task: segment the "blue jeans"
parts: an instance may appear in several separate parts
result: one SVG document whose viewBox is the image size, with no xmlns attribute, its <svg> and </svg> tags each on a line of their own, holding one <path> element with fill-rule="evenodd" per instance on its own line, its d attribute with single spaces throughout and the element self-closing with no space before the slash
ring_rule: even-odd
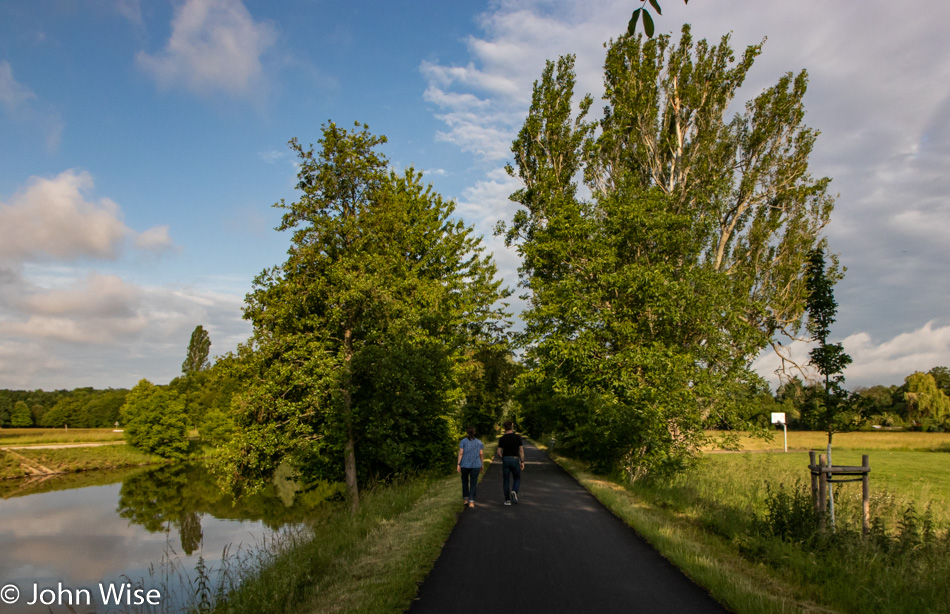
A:
<svg viewBox="0 0 950 614">
<path fill-rule="evenodd" d="M 467 498 L 471 501 L 475 501 L 478 477 L 481 469 L 480 467 L 472 468 L 465 468 L 461 468 L 462 494 L 463 498 Z"/>
<path fill-rule="evenodd" d="M 520 478 L 521 474 L 520 459 L 518 456 L 503 456 L 503 486 L 505 501 L 510 500 L 510 491 L 518 493 L 520 488 Z M 513 484 L 509 490 L 509 480 L 513 474 Z"/>
</svg>

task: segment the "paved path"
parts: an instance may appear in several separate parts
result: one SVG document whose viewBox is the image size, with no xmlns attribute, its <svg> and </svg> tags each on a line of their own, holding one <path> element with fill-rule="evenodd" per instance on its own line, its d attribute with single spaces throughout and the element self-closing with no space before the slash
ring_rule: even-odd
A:
<svg viewBox="0 0 950 614">
<path fill-rule="evenodd" d="M 526 446 L 526 467 L 522 474 L 520 505 L 503 506 L 501 463 L 497 458 L 488 469 L 478 487 L 477 507 L 464 511 L 409 612 L 413 614 L 487 612 L 502 614 L 619 613 L 721 613 L 727 611 L 662 557 L 637 534 L 605 508 L 574 479 L 533 446 Z"/>
</svg>

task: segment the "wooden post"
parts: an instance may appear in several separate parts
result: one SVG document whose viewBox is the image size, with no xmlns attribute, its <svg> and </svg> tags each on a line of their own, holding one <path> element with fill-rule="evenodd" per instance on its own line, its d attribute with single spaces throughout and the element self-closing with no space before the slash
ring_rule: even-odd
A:
<svg viewBox="0 0 950 614">
<path fill-rule="evenodd" d="M 820 524 L 823 529 L 825 527 L 827 506 L 827 483 L 825 475 L 821 470 L 825 465 L 825 455 L 819 455 L 818 468 L 819 466 L 818 487 L 819 509 Z"/>
<path fill-rule="evenodd" d="M 862 460 L 863 476 L 862 474 L 863 506 L 863 512 L 862 533 L 865 537 L 869 534 L 870 528 L 869 486 L 869 474 L 870 468 L 868 455 L 863 455 Z"/>
<path fill-rule="evenodd" d="M 818 475 L 813 471 L 811 471 L 811 495 L 814 507 L 817 513 L 821 511 L 819 499 Z M 814 467 L 817 466 L 816 451 L 809 451 L 810 467 Z"/>
</svg>

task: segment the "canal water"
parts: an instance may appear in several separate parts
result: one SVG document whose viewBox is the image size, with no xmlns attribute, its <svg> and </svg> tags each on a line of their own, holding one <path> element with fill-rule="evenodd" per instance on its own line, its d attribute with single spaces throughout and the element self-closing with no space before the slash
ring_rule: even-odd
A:
<svg viewBox="0 0 950 614">
<path fill-rule="evenodd" d="M 49 478 L 41 481 L 11 480 L 0 482 L 0 614 L 29 614 L 70 612 L 69 603 L 75 612 L 180 612 L 193 602 L 198 576 L 199 558 L 210 571 L 204 573 L 213 581 L 222 565 L 222 555 L 227 551 L 227 562 L 252 555 L 286 532 L 300 529 L 326 495 L 297 495 L 291 483 L 279 483 L 263 494 L 236 502 L 217 487 L 208 471 L 199 465 L 180 465 L 116 472 L 94 472 Z"/>
</svg>

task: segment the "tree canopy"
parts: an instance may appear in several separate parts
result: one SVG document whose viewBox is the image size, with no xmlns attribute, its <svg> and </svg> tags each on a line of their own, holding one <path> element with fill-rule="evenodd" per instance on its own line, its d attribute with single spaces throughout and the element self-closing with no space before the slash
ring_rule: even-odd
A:
<svg viewBox="0 0 950 614">
<path fill-rule="evenodd" d="M 623 464 L 634 477 L 649 470 L 682 467 L 701 441 L 704 423 L 735 424 L 748 391 L 765 387 L 749 366 L 754 357 L 780 334 L 796 335 L 802 324 L 808 294 L 805 282 L 808 253 L 818 245 L 833 206 L 826 178 L 814 179 L 808 172 L 808 159 L 818 133 L 803 124 L 806 72 L 784 75 L 731 118 L 726 113 L 762 45 L 752 45 L 737 59 L 726 36 L 717 44 L 693 40 L 689 26 L 684 26 L 678 46 L 666 34 L 650 40 L 627 35 L 609 44 L 604 69 L 605 94 L 602 120 L 586 120 L 593 99 L 581 97 L 575 115 L 573 56 L 549 62 L 535 86 L 528 116 L 512 147 L 515 163 L 508 171 L 524 184 L 511 198 L 522 206 L 509 225 L 498 228 L 522 255 L 521 282 L 530 290 L 524 339 L 534 367 L 522 382 L 555 396 L 547 405 L 565 444 L 603 465 Z M 579 179 L 591 196 L 580 197 Z"/>
<path fill-rule="evenodd" d="M 240 348 L 235 373 L 248 384 L 235 401 L 238 432 L 221 456 L 219 468 L 231 482 L 253 490 L 262 486 L 282 460 L 288 462 L 311 478 L 345 479 L 351 505 L 358 505 L 358 481 L 432 467 L 451 459 L 451 441 L 458 427 L 450 422 L 457 393 L 457 373 L 467 344 L 474 338 L 493 335 L 503 314 L 497 303 L 506 295 L 495 278 L 495 266 L 471 228 L 454 217 L 454 205 L 423 183 L 421 174 L 410 168 L 397 175 L 377 148 L 387 141 L 359 124 L 349 131 L 331 123 L 323 126 L 318 150 L 294 139 L 289 143 L 299 159 L 299 201 L 275 205 L 285 211 L 279 230 L 293 232 L 287 261 L 260 274 L 247 298 L 245 317 L 255 326 L 251 341 Z"/>
</svg>

